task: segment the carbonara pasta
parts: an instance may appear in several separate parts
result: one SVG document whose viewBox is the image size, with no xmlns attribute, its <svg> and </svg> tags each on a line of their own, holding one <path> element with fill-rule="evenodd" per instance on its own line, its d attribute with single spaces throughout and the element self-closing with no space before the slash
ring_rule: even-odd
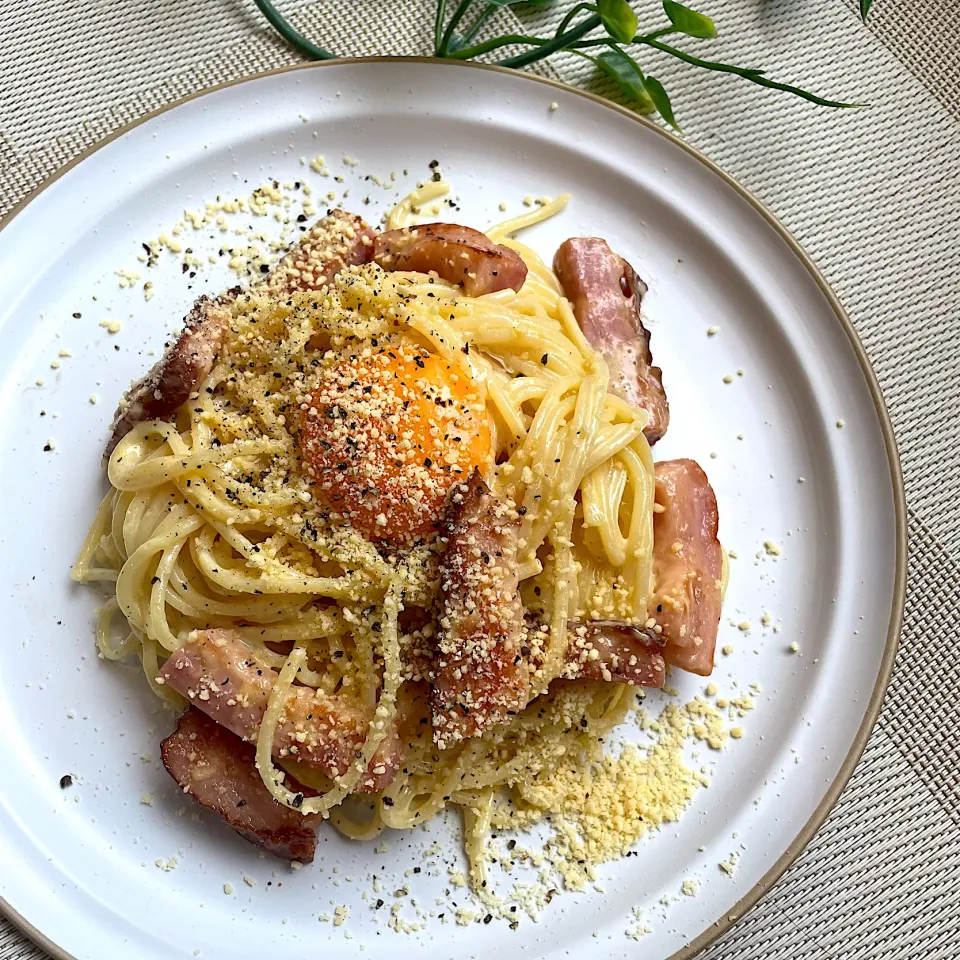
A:
<svg viewBox="0 0 960 960">
<path fill-rule="evenodd" d="M 596 754 L 596 745 L 626 714 L 632 695 L 614 662 L 592 670 L 584 625 L 616 623 L 662 642 L 654 604 L 663 609 L 654 566 L 655 468 L 645 431 L 652 417 L 611 385 L 611 367 L 593 345 L 552 269 L 513 236 L 521 228 L 562 208 L 563 200 L 486 232 L 491 245 L 519 257 L 527 272 L 519 287 L 469 295 L 442 270 L 405 269 L 394 253 L 341 268 L 316 288 L 276 292 L 268 281 L 215 303 L 222 332 L 209 369 L 169 417 L 131 418 L 108 460 L 109 487 L 72 572 L 76 581 L 110 584 L 111 596 L 99 614 L 95 641 L 107 660 L 138 656 L 153 692 L 180 709 L 190 703 L 254 744 L 258 776 L 277 803 L 307 818 L 318 813 L 349 838 L 370 839 L 384 827 L 411 828 L 451 806 L 463 810 L 474 885 L 482 882 L 484 837 L 510 810 L 536 815 L 535 778 L 562 760 Z M 440 519 L 475 476 L 511 534 L 524 666 L 529 682 L 519 706 L 458 736 L 440 736 L 435 728 L 438 664 L 467 617 L 451 615 L 445 555 L 454 536 Z M 250 655 L 241 665 L 273 678 L 260 692 L 256 676 L 232 702 L 209 679 L 179 688 L 171 664 L 197 648 L 199 635 L 223 651 L 236 642 Z M 323 764 L 308 752 L 295 703 L 323 716 Z M 388 226 L 402 232 L 415 211 L 446 187 L 432 184 L 391 213 Z M 235 713 L 253 703 L 256 688 L 262 712 L 241 732 Z"/>
</svg>

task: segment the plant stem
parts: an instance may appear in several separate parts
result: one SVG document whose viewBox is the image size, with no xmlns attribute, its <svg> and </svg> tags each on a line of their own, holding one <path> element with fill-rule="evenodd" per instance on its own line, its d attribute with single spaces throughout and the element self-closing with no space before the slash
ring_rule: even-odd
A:
<svg viewBox="0 0 960 960">
<path fill-rule="evenodd" d="M 582 22 L 571 30 L 544 43 L 533 50 L 498 61 L 499 66 L 514 67 L 521 67 L 546 57 L 580 39 L 601 24 L 601 19 L 599 15 L 593 15 Z"/>
<path fill-rule="evenodd" d="M 434 29 L 434 50 L 435 54 L 439 55 L 443 32 L 443 21 L 445 16 L 446 6 L 446 0 L 438 0 Z"/>
<path fill-rule="evenodd" d="M 513 45 L 527 45 L 540 46 L 552 42 L 546 38 L 541 38 L 522 35 L 505 35 L 484 41 L 472 47 L 460 49 L 447 53 L 445 58 L 460 60 L 470 59 L 503 47 Z"/>
<path fill-rule="evenodd" d="M 481 28 L 492 15 L 499 8 L 498 4 L 490 3 L 483 9 L 463 35 L 460 42 L 465 45 L 472 41 Z"/>
<path fill-rule="evenodd" d="M 253 0 L 270 23 L 283 39 L 300 52 L 311 59 L 318 60 L 335 59 L 336 55 L 314 44 L 303 36 L 283 18 L 268 0 Z"/>
<path fill-rule="evenodd" d="M 718 62 L 704 60 L 679 49 L 650 38 L 637 36 L 632 42 L 636 44 L 643 44 L 666 53 L 689 64 L 720 72 L 733 73 L 761 86 L 788 92 L 819 105 L 841 108 L 853 107 L 862 105 L 829 100 L 803 90 L 797 87 L 768 79 L 759 70 L 739 67 Z"/>
<path fill-rule="evenodd" d="M 449 21 L 437 52 L 439 57 L 447 57 L 449 45 L 457 26 L 472 4 L 474 0 L 461 0 Z"/>
<path fill-rule="evenodd" d="M 607 36 L 577 41 L 570 44 L 568 52 L 573 52 L 598 46 L 608 46 L 612 47 L 616 45 L 616 41 Z M 636 35 L 630 43 L 635 44 L 646 43 L 651 40 L 655 40 L 659 37 L 678 32 L 673 28 L 664 28 L 644 35 Z"/>
<path fill-rule="evenodd" d="M 492 38 L 472 47 L 459 49 L 445 54 L 449 59 L 470 59 L 509 45 L 529 45 L 536 49 L 497 62 L 502 66 L 518 67 L 533 62 L 571 45 L 580 45 L 574 42 L 601 24 L 600 16 L 592 16 L 568 32 L 549 39 L 515 34 Z M 594 44 L 603 41 L 589 41 Z"/>
<path fill-rule="evenodd" d="M 558 26 L 555 32 L 555 36 L 559 36 L 564 32 L 575 17 L 577 13 L 585 10 L 594 13 L 598 12 L 595 5 L 587 3 L 578 3 L 571 9 Z"/>
</svg>

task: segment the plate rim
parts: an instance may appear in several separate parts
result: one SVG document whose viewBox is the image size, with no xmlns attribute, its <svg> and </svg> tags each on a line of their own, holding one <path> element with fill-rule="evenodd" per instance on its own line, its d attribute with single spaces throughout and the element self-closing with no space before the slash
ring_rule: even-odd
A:
<svg viewBox="0 0 960 960">
<path fill-rule="evenodd" d="M 368 56 L 299 63 L 249 74 L 205 88 L 178 99 L 129 122 L 88 147 L 41 182 L 0 219 L 0 233 L 48 188 L 85 160 L 136 127 L 185 104 L 221 90 L 271 76 L 332 66 L 401 63 L 415 63 L 502 73 L 590 100 L 631 120 L 671 142 L 706 167 L 750 205 L 783 240 L 819 287 L 850 343 L 868 387 L 878 417 L 889 466 L 895 516 L 895 568 L 890 620 L 877 678 L 856 735 L 836 775 L 815 810 L 780 857 L 761 878 L 736 904 L 666 960 L 690 960 L 717 940 L 762 899 L 803 852 L 838 801 L 862 755 L 879 716 L 892 674 L 903 624 L 907 585 L 907 510 L 902 469 L 894 429 L 876 374 L 849 316 L 820 269 L 799 242 L 762 201 L 698 149 L 646 117 L 601 96 L 554 79 L 497 65 L 424 56 Z M 57 960 L 78 960 L 51 940 L 0 896 L 0 913 L 27 937 Z"/>
</svg>

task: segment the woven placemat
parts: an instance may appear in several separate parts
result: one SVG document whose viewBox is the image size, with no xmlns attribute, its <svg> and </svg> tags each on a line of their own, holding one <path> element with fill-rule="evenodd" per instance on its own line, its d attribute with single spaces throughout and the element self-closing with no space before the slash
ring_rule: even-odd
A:
<svg viewBox="0 0 960 960">
<path fill-rule="evenodd" d="M 905 627 L 898 663 L 878 726 L 842 799 L 809 847 L 764 900 L 702 956 L 706 960 L 953 960 L 960 956 L 960 411 L 960 343 L 956 306 L 960 301 L 960 21 L 950 0 L 877 0 L 870 26 L 861 25 L 852 0 L 700 0 L 721 27 L 721 38 L 704 48 L 712 57 L 754 64 L 823 94 L 871 104 L 870 109 L 831 112 L 743 82 L 687 69 L 669 59 L 656 64 L 656 73 L 672 93 L 686 137 L 767 204 L 814 257 L 851 315 L 880 379 L 900 444 L 909 506 L 910 568 Z M 177 98 L 223 81 L 299 60 L 263 23 L 250 0 L 208 0 L 191 6 L 169 0 L 38 0 L 0 6 L 0 216 L 62 164 L 118 126 Z M 428 53 L 432 0 L 287 0 L 283 7 L 306 34 L 345 55 Z M 0 960 L 40 960 L 44 955 L 0 917 Z M 544 70 L 576 85 L 594 84 L 587 65 L 560 59 Z"/>
</svg>

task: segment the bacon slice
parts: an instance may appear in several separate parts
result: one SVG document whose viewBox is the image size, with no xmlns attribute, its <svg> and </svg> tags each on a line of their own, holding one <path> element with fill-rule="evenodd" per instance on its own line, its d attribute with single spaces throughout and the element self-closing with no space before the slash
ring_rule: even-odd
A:
<svg viewBox="0 0 960 960">
<path fill-rule="evenodd" d="M 664 641 L 654 630 L 637 627 L 621 621 L 570 621 L 568 625 L 568 647 L 563 677 L 569 679 L 582 678 L 625 683 L 636 686 L 663 687 L 665 679 Z"/>
<path fill-rule="evenodd" d="M 507 247 L 493 243 L 483 234 L 469 227 L 443 223 L 431 223 L 384 232 L 375 241 L 373 259 L 386 270 L 402 270 L 426 273 L 434 272 L 442 279 L 461 286 L 467 296 L 479 296 L 508 288 L 519 290 L 526 278 L 527 268 L 519 254 Z"/>
<path fill-rule="evenodd" d="M 226 729 L 246 740 L 255 739 L 264 715 L 270 693 L 278 676 L 277 672 L 257 660 L 237 633 L 223 628 L 198 632 L 163 665 L 157 681 L 167 684 Z M 342 776 L 348 769 L 365 742 L 371 716 L 358 704 L 343 696 L 330 696 L 303 686 L 292 686 L 277 726 L 273 755 L 292 758 L 316 768 L 328 777 Z M 364 793 L 383 790 L 395 777 L 401 759 L 401 743 L 397 730 L 390 730 L 357 788 Z"/>
<path fill-rule="evenodd" d="M 624 683 L 636 686 L 662 687 L 665 679 L 664 642 L 661 636 L 653 631 L 621 621 L 570 621 L 567 626 L 569 636 L 566 663 L 561 675 L 564 680 L 587 679 Z M 407 676 L 414 680 L 435 678 L 436 649 L 422 644 L 405 652 Z M 533 647 L 542 646 L 549 633 L 548 626 L 528 623 L 528 639 Z M 539 630 L 541 637 L 530 636 L 533 630 Z M 537 659 L 530 659 L 535 666 Z"/>
<path fill-rule="evenodd" d="M 434 739 L 440 748 L 479 734 L 524 708 L 529 698 L 532 631 L 528 631 L 518 590 L 519 578 L 517 552 L 519 518 L 511 505 L 494 497 L 476 470 L 469 481 L 452 487 L 444 529 L 448 544 L 440 564 L 440 633 L 434 673 L 432 708 Z"/>
<path fill-rule="evenodd" d="M 235 290 L 222 297 L 214 299 L 201 295 L 186 318 L 183 331 L 149 372 L 130 388 L 114 414 L 111 437 L 104 452 L 104 463 L 108 459 L 119 441 L 139 423 L 150 420 L 169 420 L 209 374 L 230 324 L 231 316 L 230 305 L 235 297 Z"/>
<path fill-rule="evenodd" d="M 191 707 L 179 718 L 176 730 L 160 743 L 164 766 L 181 788 L 204 806 L 214 811 L 230 826 L 247 840 L 286 860 L 308 863 L 315 859 L 316 831 L 322 819 L 319 815 L 305 816 L 277 802 L 265 787 L 255 766 L 254 747 L 240 739 L 200 711 Z M 296 790 L 307 790 L 287 776 L 287 785 Z"/>
<path fill-rule="evenodd" d="M 298 291 L 319 291 L 331 283 L 336 275 L 345 268 L 364 264 L 371 260 L 377 231 L 366 224 L 361 217 L 335 208 L 316 223 L 273 268 L 265 279 L 252 287 L 253 291 L 285 298 Z"/>
<path fill-rule="evenodd" d="M 494 496 L 476 471 L 468 482 L 453 487 L 444 526 L 447 543 L 440 564 L 440 635 L 432 664 L 423 648 L 417 650 L 415 668 L 418 675 L 431 678 L 433 685 L 431 703 L 434 740 L 442 748 L 479 734 L 524 709 L 530 700 L 532 672 L 541 661 L 548 627 L 526 621 L 519 593 L 518 546 L 520 519 L 510 505 Z M 656 632 L 617 621 L 571 622 L 563 679 L 595 679 L 662 688 L 665 671 L 662 640 Z"/>
<path fill-rule="evenodd" d="M 240 291 L 239 286 L 216 298 L 201 295 L 186 318 L 183 331 L 157 364 L 128 391 L 114 415 L 112 434 L 104 453 L 105 463 L 118 443 L 138 423 L 150 420 L 172 420 L 181 405 L 196 391 L 212 369 L 231 322 L 231 305 Z M 376 232 L 358 216 L 336 209 L 316 223 L 264 278 L 251 286 L 251 292 L 286 298 L 296 291 L 322 290 L 343 268 L 370 262 Z"/>
<path fill-rule="evenodd" d="M 554 269 L 572 306 L 577 321 L 589 343 L 604 356 L 610 371 L 610 391 L 647 413 L 650 419 L 643 432 L 651 446 L 665 434 L 669 421 L 669 410 L 660 368 L 653 366 L 649 347 L 650 335 L 642 321 L 640 311 L 641 300 L 647 289 L 628 262 L 614 253 L 603 239 L 596 238 L 570 238 L 560 245 L 554 260 Z"/>
<path fill-rule="evenodd" d="M 655 502 L 664 509 L 654 514 L 653 570 L 655 587 L 650 611 L 661 627 L 666 643 L 664 655 L 668 663 L 703 676 L 711 674 L 721 609 L 722 551 L 718 538 L 718 509 L 715 495 L 702 468 L 694 460 L 680 459 L 655 464 Z"/>
</svg>

